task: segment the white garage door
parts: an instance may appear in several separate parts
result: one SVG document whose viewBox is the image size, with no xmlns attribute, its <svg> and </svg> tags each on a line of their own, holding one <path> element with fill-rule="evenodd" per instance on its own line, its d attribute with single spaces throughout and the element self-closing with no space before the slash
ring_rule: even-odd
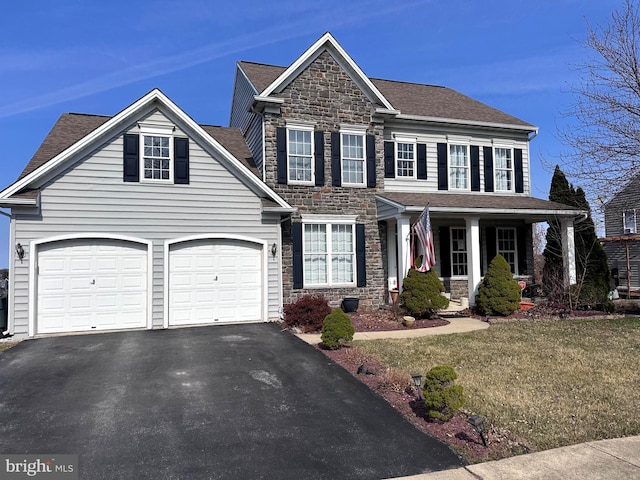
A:
<svg viewBox="0 0 640 480">
<path fill-rule="evenodd" d="M 257 321 L 262 319 L 262 250 L 261 246 L 244 242 L 229 240 L 201 240 L 176 244 L 170 249 L 169 284 L 169 325 L 205 324 L 203 323 Z"/>
<path fill-rule="evenodd" d="M 38 278 L 37 333 L 53 333 L 78 331 L 137 328 L 146 326 L 147 277 L 147 250 L 145 245 L 117 240 L 102 240 L 91 239 L 56 242 L 40 246 L 38 256 Z"/>
</svg>

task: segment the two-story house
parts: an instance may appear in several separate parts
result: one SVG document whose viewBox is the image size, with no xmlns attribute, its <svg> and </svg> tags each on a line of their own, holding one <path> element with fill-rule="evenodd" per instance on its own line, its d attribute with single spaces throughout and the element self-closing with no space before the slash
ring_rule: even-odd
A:
<svg viewBox="0 0 640 480">
<path fill-rule="evenodd" d="M 9 331 L 19 336 L 66 332 L 277 320 L 283 305 L 307 294 L 324 294 L 335 306 L 345 297 L 358 297 L 362 307 L 377 308 L 388 302 L 388 289 L 399 286 L 410 265 L 410 228 L 425 207 L 429 207 L 436 249 L 436 268 L 453 298 L 465 298 L 473 305 L 476 289 L 490 260 L 500 252 L 507 260 L 516 276 L 527 279 L 532 273 L 531 223 L 561 218 L 568 284 L 574 280 L 573 219 L 585 213 L 559 204 L 530 197 L 529 142 L 537 133 L 536 127 L 447 88 L 369 78 L 328 32 L 286 68 L 240 61 L 237 65 L 229 129 L 198 124 L 159 90 L 154 90 L 113 116 L 62 114 L 16 182 L 0 192 L 0 206 L 11 208 L 10 243 L 15 249 L 10 266 Z"/>
<path fill-rule="evenodd" d="M 640 177 L 634 177 L 604 205 L 605 237 L 600 240 L 607 255 L 609 267 L 612 272 L 612 276 L 619 293 L 623 296 L 637 296 L 640 291 L 640 233 L 638 229 L 640 221 L 637 217 L 640 213 Z"/>
</svg>

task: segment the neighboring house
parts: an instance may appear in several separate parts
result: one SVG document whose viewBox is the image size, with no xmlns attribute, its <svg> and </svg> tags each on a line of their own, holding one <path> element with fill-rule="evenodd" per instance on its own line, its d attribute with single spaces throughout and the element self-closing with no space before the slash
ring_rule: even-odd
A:
<svg viewBox="0 0 640 480">
<path fill-rule="evenodd" d="M 567 282 L 575 281 L 572 220 L 586 213 L 567 206 L 530 197 L 529 142 L 537 133 L 536 127 L 447 88 L 368 78 L 328 32 L 287 68 L 239 61 L 237 66 L 229 128 L 198 125 L 159 90 L 152 91 L 113 117 L 70 114 L 62 115 L 16 182 L 0 192 L 0 206 L 11 208 L 11 245 L 16 248 L 9 276 L 9 332 L 19 335 L 235 322 L 268 321 L 279 317 L 282 306 L 306 294 L 323 294 L 336 306 L 345 297 L 359 297 L 361 306 L 374 309 L 388 302 L 388 289 L 400 285 L 409 268 L 410 226 L 428 205 L 436 248 L 436 269 L 453 298 L 467 298 L 473 305 L 475 292 L 488 263 L 497 253 L 504 255 L 517 278 L 530 280 L 533 269 L 531 223 L 560 219 L 563 226 Z"/>
<path fill-rule="evenodd" d="M 613 280 L 620 294 L 624 296 L 633 295 L 637 295 L 640 290 L 640 233 L 639 229 L 640 223 L 640 177 L 635 177 L 606 203 L 604 207 L 605 231 L 605 238 L 600 239 L 607 256 L 609 266 L 612 272 Z"/>
</svg>

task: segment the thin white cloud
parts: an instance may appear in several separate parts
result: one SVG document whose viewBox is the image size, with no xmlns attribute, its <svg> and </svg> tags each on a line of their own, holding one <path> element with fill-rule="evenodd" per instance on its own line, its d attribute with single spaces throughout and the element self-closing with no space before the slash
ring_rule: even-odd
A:
<svg viewBox="0 0 640 480">
<path fill-rule="evenodd" d="M 230 39 L 212 43 L 196 49 L 191 49 L 155 60 L 136 64 L 130 67 L 113 71 L 42 95 L 33 96 L 0 107 L 0 119 L 43 108 L 99 93 L 147 79 L 158 77 L 233 54 L 303 36 L 309 34 L 309 25 L 322 25 L 327 29 L 334 29 L 347 26 L 352 27 L 367 23 L 373 18 L 384 16 L 393 12 L 410 10 L 421 4 L 430 3 L 429 0 L 419 0 L 412 2 L 390 4 L 383 0 L 373 0 L 366 5 L 359 3 L 354 5 L 337 3 L 329 8 L 324 4 L 322 8 L 315 7 L 304 12 L 296 12 L 295 19 L 286 24 L 277 24 L 262 30 L 255 30 L 251 33 L 240 35 Z"/>
</svg>

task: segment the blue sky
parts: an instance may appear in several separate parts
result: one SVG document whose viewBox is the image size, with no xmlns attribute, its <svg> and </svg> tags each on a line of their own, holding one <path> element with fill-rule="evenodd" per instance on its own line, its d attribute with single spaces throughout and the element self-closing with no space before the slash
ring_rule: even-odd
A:
<svg viewBox="0 0 640 480">
<path fill-rule="evenodd" d="M 569 121 L 560 114 L 572 99 L 567 88 L 580 78 L 574 67 L 586 54 L 579 42 L 585 37 L 587 19 L 593 26 L 606 23 L 612 10 L 622 3 L 597 0 L 480 0 L 395 0 L 332 0 L 214 1 L 203 0 L 128 1 L 36 0 L 29 2 L 3 2 L 0 11 L 4 23 L 0 35 L 0 190 L 14 181 L 62 112 L 72 112 L 113 115 L 157 86 L 200 124 L 228 125 L 235 61 L 243 60 L 287 66 L 325 32 L 329 30 L 369 77 L 445 85 L 540 127 L 540 134 L 531 144 L 533 196 L 547 199 L 551 173 L 543 168 L 541 160 L 561 164 L 562 144 L 556 139 L 556 125 Z M 9 220 L 0 215 L 0 268 L 9 265 Z"/>
</svg>

